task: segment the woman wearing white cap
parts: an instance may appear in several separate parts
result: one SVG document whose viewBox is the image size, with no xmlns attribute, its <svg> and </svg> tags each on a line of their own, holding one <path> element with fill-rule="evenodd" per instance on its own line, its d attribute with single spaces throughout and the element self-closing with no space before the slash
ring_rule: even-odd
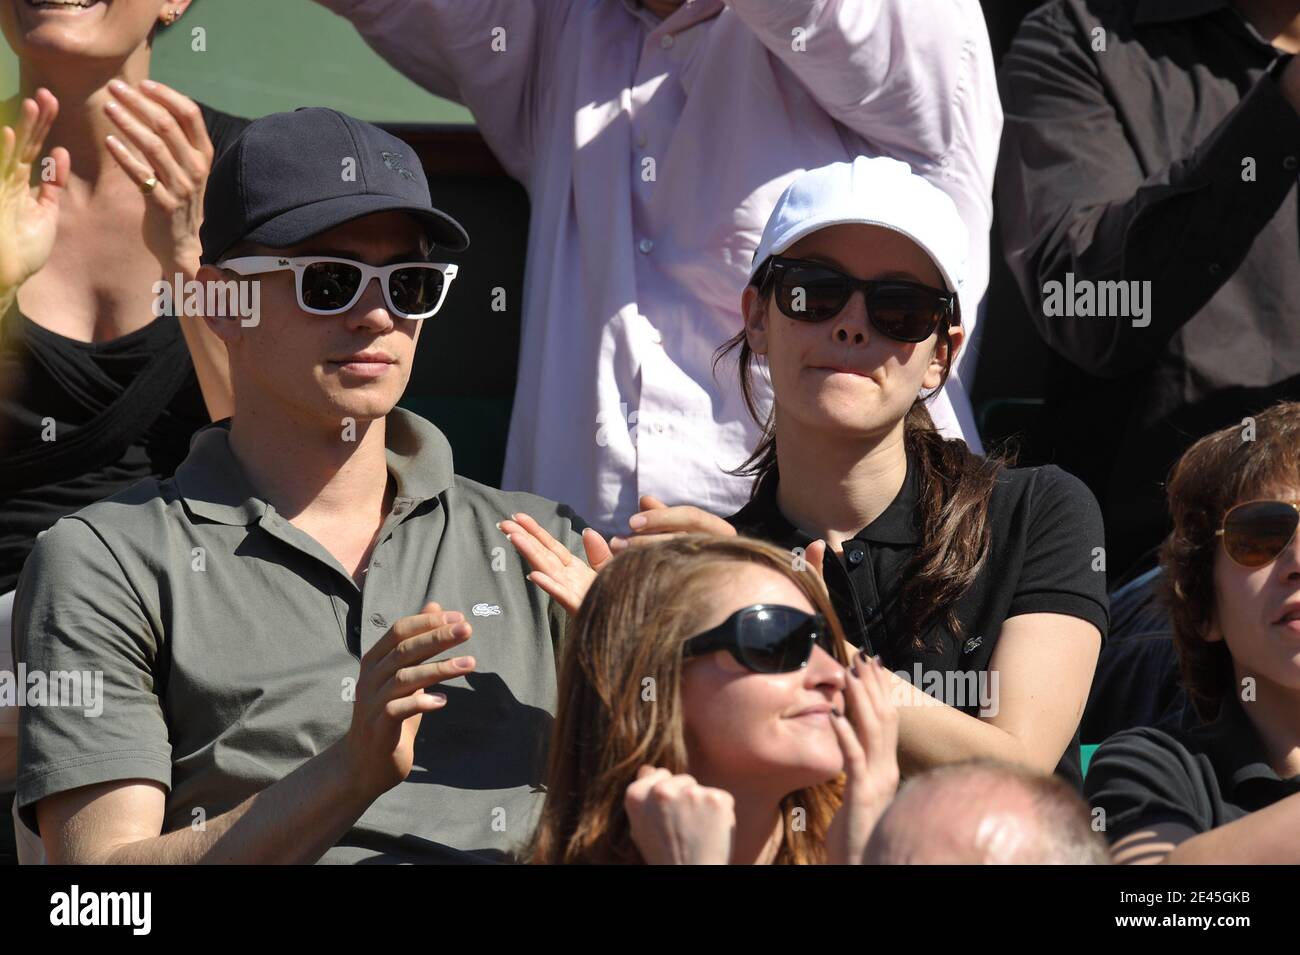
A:
<svg viewBox="0 0 1300 955">
<path fill-rule="evenodd" d="M 967 231 L 948 197 L 895 160 L 861 158 L 809 171 L 789 186 L 767 224 L 742 301 L 746 327 L 719 352 L 738 350 L 742 388 L 761 367 L 771 375 L 775 402 L 770 410 L 750 407 L 765 435 L 741 472 L 755 476 L 750 503 L 726 521 L 690 507 L 664 508 L 651 500 L 632 520 L 633 538 L 611 542 L 614 549 L 686 530 L 743 533 L 790 547 L 797 558 L 819 565 L 849 640 L 894 672 L 894 700 L 901 705 L 899 760 L 904 775 L 975 756 L 1007 759 L 1080 780 L 1077 729 L 1108 620 L 1102 524 L 1097 504 L 1082 482 L 1054 467 L 1017 469 L 973 453 L 960 441 L 943 439 L 934 429 L 924 402 L 942 386 L 964 338 L 960 320 Z M 536 570 L 535 582 L 577 606 L 592 570 L 549 549 L 525 514 L 501 525 Z M 588 561 L 599 569 L 609 552 L 588 533 Z"/>
</svg>

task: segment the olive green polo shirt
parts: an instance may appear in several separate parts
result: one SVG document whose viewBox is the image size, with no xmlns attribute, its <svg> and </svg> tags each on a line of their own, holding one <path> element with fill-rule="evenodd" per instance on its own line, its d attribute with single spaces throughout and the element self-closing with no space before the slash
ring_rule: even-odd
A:
<svg viewBox="0 0 1300 955">
<path fill-rule="evenodd" d="M 562 608 L 524 578 L 528 568 L 495 524 L 513 512 L 528 511 L 559 540 L 581 555 L 581 520 L 567 508 L 534 495 L 499 491 L 454 475 L 450 445 L 435 425 L 399 408 L 386 418 L 387 461 L 397 492 L 360 587 L 334 557 L 257 496 L 230 450 L 227 426 L 215 424 L 197 433 L 188 457 L 169 481 L 147 480 L 58 522 L 40 538 L 24 569 L 16 595 L 14 638 L 17 658 L 32 672 L 103 672 L 102 713 L 86 707 L 30 706 L 20 711 L 18 801 L 24 820 L 35 826 L 34 803 L 51 794 L 111 780 L 151 779 L 167 787 L 164 833 L 212 819 L 277 781 L 346 734 L 360 657 L 401 616 L 417 613 L 430 599 L 466 615 L 474 635 L 451 655 L 472 653 L 477 671 L 439 684 L 449 703 L 422 718 L 411 776 L 378 799 L 322 862 L 497 860 L 526 841 L 541 808 L 545 748 L 556 702 L 556 662 L 566 616 Z"/>
</svg>

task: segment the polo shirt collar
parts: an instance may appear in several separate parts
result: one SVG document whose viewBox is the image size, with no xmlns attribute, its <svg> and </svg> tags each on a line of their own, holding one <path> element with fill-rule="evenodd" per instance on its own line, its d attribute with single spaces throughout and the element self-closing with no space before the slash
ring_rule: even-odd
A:
<svg viewBox="0 0 1300 955">
<path fill-rule="evenodd" d="M 681 7 L 665 19 L 661 20 L 635 0 L 622 0 L 624 7 L 635 17 L 647 25 L 652 32 L 664 27 L 670 27 L 671 32 L 681 32 L 718 14 L 724 6 L 723 0 L 686 0 Z"/>
<path fill-rule="evenodd" d="M 1203 16 L 1229 6 L 1229 0 L 1139 0 L 1134 16 L 1134 23 L 1140 25 L 1151 23 L 1165 23 L 1191 19 Z"/>
<path fill-rule="evenodd" d="M 1246 714 L 1235 693 L 1230 693 L 1223 699 L 1218 717 L 1201 729 L 1202 739 L 1214 766 L 1219 768 L 1221 777 L 1234 791 L 1247 782 L 1260 779 L 1276 782 L 1282 781 L 1269 763 L 1257 730 Z"/>
<path fill-rule="evenodd" d="M 203 428 L 192 438 L 190 452 L 176 471 L 174 480 L 187 507 L 193 514 L 219 523 L 246 526 L 260 520 L 266 513 L 268 506 L 251 485 L 229 446 L 230 420 L 226 419 Z M 385 437 L 387 468 L 396 481 L 397 488 L 394 505 L 413 506 L 439 495 L 454 484 L 454 475 L 451 447 L 444 435 L 431 422 L 402 408 L 394 408 L 387 417 Z"/>
<path fill-rule="evenodd" d="M 883 512 L 866 527 L 859 531 L 853 538 L 870 542 L 900 545 L 918 545 L 922 539 L 917 521 L 917 505 L 919 498 L 919 476 L 912 455 L 908 455 L 905 479 L 895 497 Z M 776 498 L 779 477 L 774 469 L 762 479 L 752 500 L 733 519 L 742 526 L 757 526 L 765 529 L 765 537 L 801 546 L 808 542 L 809 535 L 792 524 L 779 509 Z"/>
</svg>

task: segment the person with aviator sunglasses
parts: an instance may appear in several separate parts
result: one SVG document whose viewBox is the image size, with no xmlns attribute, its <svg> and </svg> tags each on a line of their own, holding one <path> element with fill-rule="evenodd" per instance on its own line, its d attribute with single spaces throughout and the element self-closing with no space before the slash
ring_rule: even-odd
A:
<svg viewBox="0 0 1300 955">
<path fill-rule="evenodd" d="M 870 834 L 897 788 L 896 738 L 898 718 L 888 694 L 888 676 L 876 661 L 850 654 L 824 589 L 811 568 L 794 569 L 785 550 L 747 538 L 692 535 L 621 554 L 603 571 L 583 601 L 566 638 L 541 820 L 523 855 L 536 863 L 862 863 Z"/>
<path fill-rule="evenodd" d="M 1173 529 L 1161 548 L 1161 598 L 1169 609 L 1182 684 L 1197 712 L 1191 726 L 1171 717 L 1157 726 L 1127 729 L 1108 738 L 1095 753 L 1086 781 L 1087 795 L 1101 815 L 1117 863 L 1300 864 L 1300 534 L 1300 403 L 1284 401 L 1254 416 L 1254 440 L 1243 441 L 1240 426 L 1226 427 L 1199 440 L 1177 461 L 1167 486 Z"/>
<path fill-rule="evenodd" d="M 740 471 L 755 478 L 749 504 L 725 521 L 694 507 L 652 505 L 631 519 L 630 538 L 588 544 L 589 568 L 517 515 L 501 526 L 535 569 L 530 578 L 570 607 L 612 552 L 686 531 L 747 535 L 774 542 L 821 569 L 848 638 L 894 671 L 894 696 L 902 706 L 898 756 L 904 774 L 970 758 L 993 758 L 1058 772 L 1078 787 L 1081 783 L 1077 728 L 1108 621 L 1102 523 L 1096 501 L 1081 481 L 1053 466 L 1021 469 L 973 453 L 960 440 L 946 440 L 935 430 L 925 403 L 941 386 L 964 339 L 961 323 L 966 242 L 964 226 L 950 199 L 899 161 L 861 158 L 808 171 L 786 190 L 766 226 L 742 300 L 745 328 L 720 349 L 719 359 L 738 349 L 741 385 L 764 438 Z M 752 383 L 763 365 L 772 380 L 774 405 L 758 408 Z"/>
</svg>

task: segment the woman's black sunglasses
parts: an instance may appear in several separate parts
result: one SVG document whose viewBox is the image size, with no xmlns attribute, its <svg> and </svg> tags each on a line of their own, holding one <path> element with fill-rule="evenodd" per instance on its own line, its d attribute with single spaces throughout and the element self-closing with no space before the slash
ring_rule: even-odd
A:
<svg viewBox="0 0 1300 955">
<path fill-rule="evenodd" d="M 773 256 L 763 265 L 756 283 L 761 292 L 772 286 L 778 310 L 791 319 L 813 323 L 825 321 L 840 313 L 855 290 L 863 290 L 868 319 L 874 328 L 890 338 L 916 344 L 928 339 L 943 322 L 955 326 L 960 320 L 956 294 L 907 280 L 861 280 L 831 266 L 816 261 Z"/>
<path fill-rule="evenodd" d="M 834 658 L 833 638 L 825 617 L 782 605 L 756 604 L 737 611 L 716 627 L 688 639 L 684 646 L 684 656 L 688 658 L 707 654 L 719 650 L 727 650 L 742 665 L 757 673 L 778 673 L 795 671 L 807 665 L 814 645 L 819 645 Z"/>
</svg>

